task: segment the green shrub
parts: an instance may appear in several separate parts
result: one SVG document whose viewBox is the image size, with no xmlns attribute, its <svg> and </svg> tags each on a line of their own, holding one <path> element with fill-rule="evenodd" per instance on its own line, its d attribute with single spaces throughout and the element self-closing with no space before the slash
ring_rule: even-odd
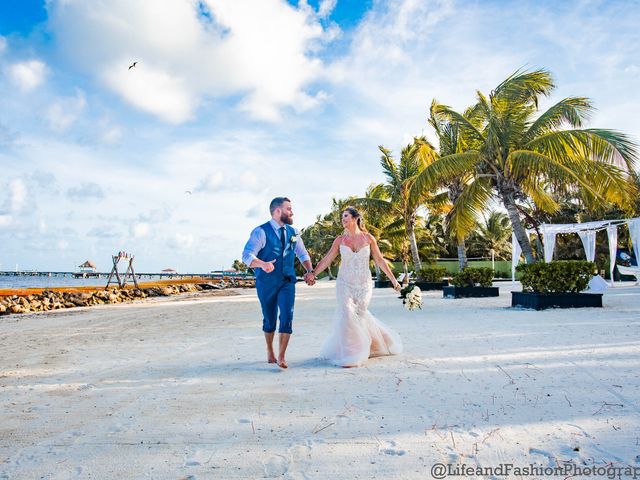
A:
<svg viewBox="0 0 640 480">
<path fill-rule="evenodd" d="M 442 281 L 446 273 L 446 268 L 433 266 L 434 267 L 424 267 L 419 270 L 417 274 L 417 280 L 425 282 L 438 282 Z"/>
<path fill-rule="evenodd" d="M 554 261 L 547 263 L 542 262 L 531 264 L 525 264 L 519 265 L 516 269 L 521 275 L 520 280 L 524 291 L 544 293 L 577 292 L 583 291 L 587 287 L 588 283 L 596 272 L 596 265 L 594 262 L 582 261 Z"/>
<path fill-rule="evenodd" d="M 466 267 L 455 275 L 452 280 L 453 285 L 460 287 L 469 287 L 474 286 L 487 287 L 491 287 L 494 274 L 494 270 L 490 268 L 480 268 Z"/>
</svg>

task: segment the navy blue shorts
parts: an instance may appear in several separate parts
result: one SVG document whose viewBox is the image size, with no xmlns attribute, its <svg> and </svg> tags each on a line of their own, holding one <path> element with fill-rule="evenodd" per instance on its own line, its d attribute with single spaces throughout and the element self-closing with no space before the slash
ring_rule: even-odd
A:
<svg viewBox="0 0 640 480">
<path fill-rule="evenodd" d="M 256 284 L 257 293 L 260 301 L 263 316 L 263 331 L 266 333 L 273 333 L 276 329 L 276 323 L 279 310 L 279 333 L 292 333 L 292 324 L 294 308 L 295 292 L 295 283 L 290 281 L 284 281 L 276 285 L 261 285 L 261 281 Z"/>
</svg>

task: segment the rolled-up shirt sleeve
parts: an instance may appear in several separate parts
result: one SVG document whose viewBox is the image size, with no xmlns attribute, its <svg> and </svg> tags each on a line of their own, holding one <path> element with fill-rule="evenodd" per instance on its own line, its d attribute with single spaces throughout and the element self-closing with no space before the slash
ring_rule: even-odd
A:
<svg viewBox="0 0 640 480">
<path fill-rule="evenodd" d="M 251 233 L 249 239 L 246 244 L 243 251 L 242 256 L 242 262 L 248 266 L 250 266 L 253 261 L 258 258 L 257 255 L 260 250 L 265 246 L 266 242 L 266 237 L 264 231 L 261 227 L 256 227 Z"/>
<path fill-rule="evenodd" d="M 297 230 L 296 235 L 298 238 L 295 249 L 295 253 L 298 259 L 301 263 L 306 261 L 310 261 L 311 259 L 305 247 L 301 236 Z"/>
</svg>

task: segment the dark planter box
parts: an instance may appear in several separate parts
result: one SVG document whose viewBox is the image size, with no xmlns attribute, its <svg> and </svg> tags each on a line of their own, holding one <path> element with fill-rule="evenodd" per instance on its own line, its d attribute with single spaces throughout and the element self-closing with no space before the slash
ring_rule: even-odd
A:
<svg viewBox="0 0 640 480">
<path fill-rule="evenodd" d="M 375 283 L 375 288 L 391 288 L 392 286 L 392 284 L 390 280 L 376 280 Z"/>
<path fill-rule="evenodd" d="M 434 290 L 441 290 L 445 287 L 449 286 L 449 280 L 444 280 L 439 282 L 432 282 L 416 281 L 415 284 L 417 286 L 423 291 Z"/>
<path fill-rule="evenodd" d="M 512 292 L 512 307 L 518 307 L 539 310 L 550 308 L 569 308 L 602 307 L 602 294 L 572 293 L 573 292 L 553 293 L 521 292 Z"/>
<path fill-rule="evenodd" d="M 499 296 L 499 287 L 463 287 L 449 286 L 443 288 L 443 298 L 457 298 L 480 297 L 495 297 Z"/>
</svg>

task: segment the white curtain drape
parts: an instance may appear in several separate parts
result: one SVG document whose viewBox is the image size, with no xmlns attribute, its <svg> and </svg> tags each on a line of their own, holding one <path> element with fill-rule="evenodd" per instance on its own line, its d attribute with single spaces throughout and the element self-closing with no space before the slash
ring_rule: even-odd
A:
<svg viewBox="0 0 640 480">
<path fill-rule="evenodd" d="M 553 232 L 548 229 L 542 228 L 542 235 L 544 239 L 544 262 L 550 262 L 553 258 L 553 250 L 556 246 L 556 232 Z"/>
<path fill-rule="evenodd" d="M 521 253 L 521 247 L 514 233 L 512 233 L 512 282 L 515 282 L 515 270 L 517 265 L 518 265 Z"/>
<path fill-rule="evenodd" d="M 596 240 L 596 231 L 591 230 L 587 231 L 581 231 L 577 232 L 583 244 L 586 255 L 587 260 L 593 262 L 595 258 Z"/>
<path fill-rule="evenodd" d="M 633 249 L 638 266 L 640 266 L 640 218 L 635 218 L 628 221 L 627 223 L 629 230 L 632 243 Z"/>
<path fill-rule="evenodd" d="M 617 256 L 617 225 L 611 225 L 607 227 L 608 243 L 609 243 L 610 263 L 610 281 L 612 287 L 614 284 L 613 272 L 614 272 L 616 258 Z"/>
</svg>

